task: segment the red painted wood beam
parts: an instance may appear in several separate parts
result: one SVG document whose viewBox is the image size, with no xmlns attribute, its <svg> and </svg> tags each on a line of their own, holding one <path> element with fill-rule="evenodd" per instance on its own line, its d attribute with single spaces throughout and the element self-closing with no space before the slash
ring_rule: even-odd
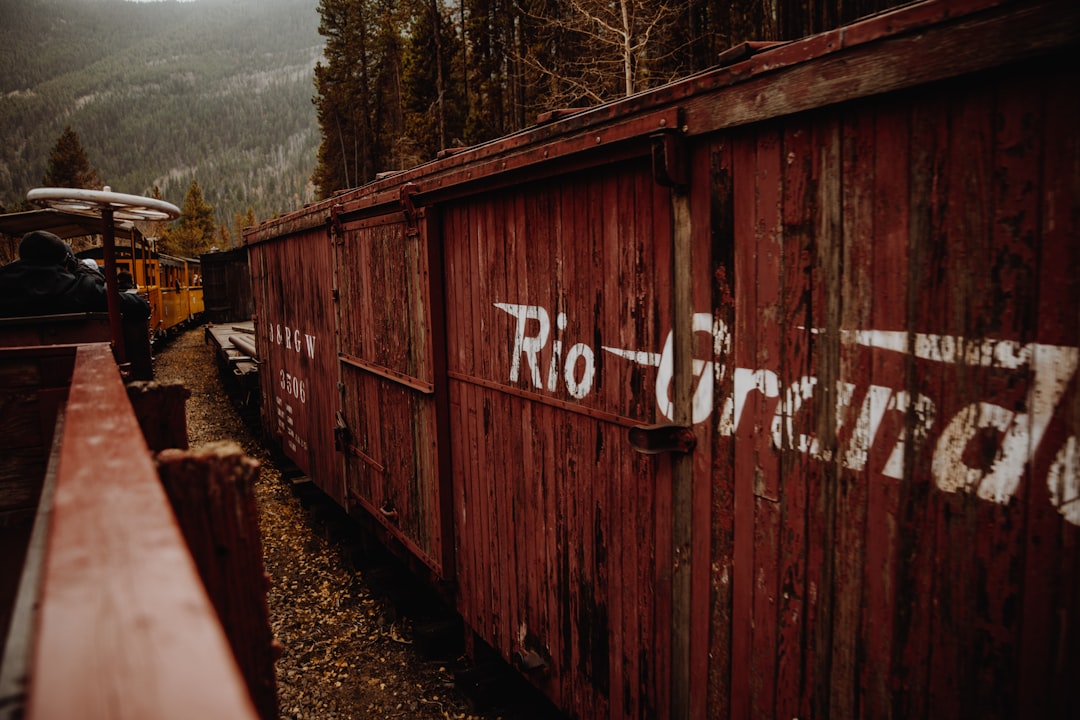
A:
<svg viewBox="0 0 1080 720">
<path fill-rule="evenodd" d="M 78 351 L 67 408 L 47 552 L 43 568 L 40 606 L 26 717 L 30 720 L 77 717 L 82 719 L 257 718 L 256 714 L 221 627 L 203 587 L 162 488 L 108 344 L 83 345 Z"/>
</svg>

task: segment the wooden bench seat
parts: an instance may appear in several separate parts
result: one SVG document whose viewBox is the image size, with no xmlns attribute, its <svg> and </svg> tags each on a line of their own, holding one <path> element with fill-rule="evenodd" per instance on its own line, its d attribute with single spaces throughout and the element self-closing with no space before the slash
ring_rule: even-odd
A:
<svg viewBox="0 0 1080 720">
<path fill-rule="evenodd" d="M 69 345 L 112 341 L 108 313 L 80 313 L 0 318 L 0 348 L 27 347 L 49 345 Z M 149 380 L 153 378 L 152 361 L 152 352 L 147 321 L 123 321 L 122 326 L 128 379 Z"/>
</svg>

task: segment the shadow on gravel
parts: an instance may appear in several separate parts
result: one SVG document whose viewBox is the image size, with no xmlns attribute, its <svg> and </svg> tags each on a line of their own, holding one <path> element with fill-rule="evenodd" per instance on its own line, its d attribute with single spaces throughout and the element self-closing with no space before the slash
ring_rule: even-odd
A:
<svg viewBox="0 0 1080 720">
<path fill-rule="evenodd" d="M 448 589 L 441 591 L 421 579 L 402 559 L 408 552 L 392 553 L 377 533 L 377 524 L 359 511 L 351 516 L 322 491 L 262 433 L 258 386 L 249 378 L 237 378 L 213 347 L 207 332 L 208 352 L 214 353 L 222 389 L 251 437 L 255 438 L 284 483 L 303 508 L 313 534 L 335 550 L 343 567 L 355 574 L 353 581 L 367 591 L 342 593 L 352 598 L 370 594 L 379 608 L 376 620 L 378 632 L 400 643 L 410 645 L 419 662 L 445 670 L 472 717 L 508 720 L 563 720 L 566 716 L 554 707 L 537 688 L 527 682 L 509 663 L 467 629 L 453 608 Z M 451 713 L 446 717 L 462 717 Z"/>
</svg>

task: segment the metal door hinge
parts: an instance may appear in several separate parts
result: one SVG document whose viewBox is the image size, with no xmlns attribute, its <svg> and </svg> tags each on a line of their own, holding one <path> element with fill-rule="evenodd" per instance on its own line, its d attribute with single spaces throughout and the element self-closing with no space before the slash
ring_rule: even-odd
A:
<svg viewBox="0 0 1080 720">
<path fill-rule="evenodd" d="M 340 204 L 336 204 L 330 207 L 329 230 L 332 242 L 336 244 L 344 244 L 344 235 L 343 228 L 340 216 L 344 206 Z"/>
<path fill-rule="evenodd" d="M 685 188 L 688 183 L 688 174 L 686 156 L 686 141 L 684 136 L 675 129 L 669 129 L 650 135 L 653 173 L 655 182 L 662 186 L 677 189 Z"/>
</svg>

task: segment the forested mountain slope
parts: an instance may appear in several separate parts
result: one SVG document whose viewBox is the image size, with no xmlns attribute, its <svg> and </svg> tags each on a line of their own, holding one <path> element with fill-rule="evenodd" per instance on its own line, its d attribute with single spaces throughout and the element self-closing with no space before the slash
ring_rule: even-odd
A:
<svg viewBox="0 0 1080 720">
<path fill-rule="evenodd" d="M 119 193 L 148 194 L 156 184 L 165 199 L 180 206 L 193 177 L 198 180 L 220 223 L 232 227 L 235 215 L 252 207 L 260 220 L 295 209 L 314 197 L 310 179 L 320 138 L 313 103 L 312 70 L 322 51 L 317 0 L 208 0 L 135 3 L 119 0 L 0 0 L 0 206 L 15 210 L 29 189 L 41 185 L 50 150 L 67 125 L 74 129 L 103 182 Z"/>
</svg>

